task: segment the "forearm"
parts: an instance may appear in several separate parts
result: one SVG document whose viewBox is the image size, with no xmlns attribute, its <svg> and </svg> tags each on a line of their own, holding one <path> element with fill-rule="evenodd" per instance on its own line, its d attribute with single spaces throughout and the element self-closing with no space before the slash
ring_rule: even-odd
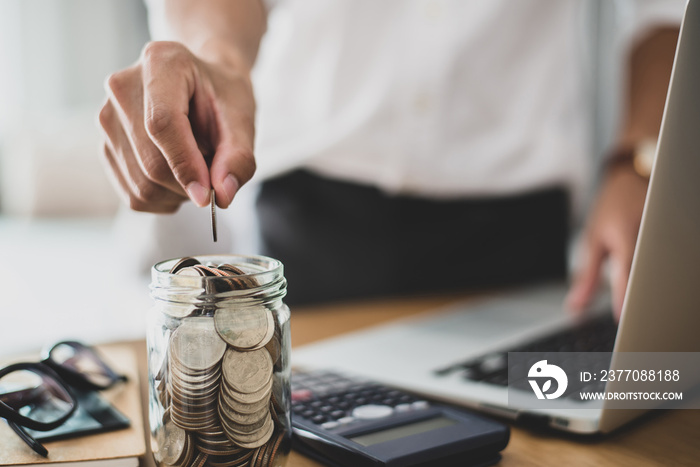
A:
<svg viewBox="0 0 700 467">
<path fill-rule="evenodd" d="M 166 20 L 179 41 L 185 45 L 194 53 L 205 60 L 232 62 L 239 66 L 244 66 L 248 69 L 252 68 L 257 55 L 261 39 L 266 29 L 267 13 L 262 0 L 207 0 L 203 2 L 196 0 L 165 0 L 165 10 Z"/>
<path fill-rule="evenodd" d="M 664 27 L 656 30 L 639 43 L 632 52 L 628 65 L 626 95 L 626 104 L 623 115 L 624 119 L 618 139 L 618 146 L 625 147 L 631 147 L 646 139 L 657 139 L 662 118 L 678 37 L 679 28 L 671 27 Z"/>
</svg>

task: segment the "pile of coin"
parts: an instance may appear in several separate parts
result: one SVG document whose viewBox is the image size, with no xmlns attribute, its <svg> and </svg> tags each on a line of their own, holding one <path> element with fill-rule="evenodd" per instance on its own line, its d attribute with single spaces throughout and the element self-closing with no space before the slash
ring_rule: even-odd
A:
<svg viewBox="0 0 700 467">
<path fill-rule="evenodd" d="M 224 301 L 213 306 L 197 306 L 185 317 L 178 316 L 169 337 L 162 367 L 156 376 L 155 392 L 163 410 L 162 426 L 156 434 L 156 460 L 163 465 L 229 467 L 241 466 L 262 467 L 277 465 L 281 445 L 289 435 L 284 408 L 281 403 L 279 367 L 281 350 L 280 329 L 273 312 L 264 305 L 238 305 Z M 250 289 L 260 286 L 238 266 L 203 264 L 193 258 L 183 258 L 170 270 L 170 274 L 222 278 L 214 282 L 216 290 L 205 290 L 206 294 Z"/>
</svg>

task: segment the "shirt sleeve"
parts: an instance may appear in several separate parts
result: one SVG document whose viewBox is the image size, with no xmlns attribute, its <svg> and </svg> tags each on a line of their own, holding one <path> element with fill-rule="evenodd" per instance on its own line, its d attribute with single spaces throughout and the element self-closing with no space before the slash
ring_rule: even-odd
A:
<svg viewBox="0 0 700 467">
<path fill-rule="evenodd" d="M 172 40 L 176 40 L 176 37 L 174 33 L 169 27 L 165 18 L 165 0 L 143 0 L 147 9 L 149 31 L 151 39 L 155 41 Z M 277 4 L 281 3 L 282 0 L 261 0 L 269 13 Z"/>
</svg>

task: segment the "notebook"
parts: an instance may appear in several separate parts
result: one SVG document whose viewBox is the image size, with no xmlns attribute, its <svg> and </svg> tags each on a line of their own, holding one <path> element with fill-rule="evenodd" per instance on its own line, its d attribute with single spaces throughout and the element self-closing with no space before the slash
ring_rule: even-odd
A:
<svg viewBox="0 0 700 467">
<path fill-rule="evenodd" d="M 140 458 L 145 455 L 146 451 L 137 359 L 133 346 L 125 345 L 106 345 L 97 347 L 100 354 L 114 370 L 128 376 L 127 382 L 100 393 L 101 396 L 131 421 L 131 426 L 125 429 L 71 439 L 43 443 L 49 452 L 49 458 L 43 458 L 32 451 L 11 429 L 4 420 L 0 420 L 0 467 L 40 464 L 59 464 L 63 467 L 138 467 Z M 40 357 L 36 354 L 22 356 L 1 361 L 0 367 L 19 361 L 38 361 Z"/>
</svg>

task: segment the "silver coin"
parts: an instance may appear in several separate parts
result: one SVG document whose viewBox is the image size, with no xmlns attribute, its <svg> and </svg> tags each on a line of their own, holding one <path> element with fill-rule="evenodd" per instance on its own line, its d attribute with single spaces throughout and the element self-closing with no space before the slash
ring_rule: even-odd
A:
<svg viewBox="0 0 700 467">
<path fill-rule="evenodd" d="M 279 334 L 276 330 L 271 338 L 265 346 L 271 356 L 274 365 L 276 365 L 280 357 L 281 353 L 281 343 L 279 338 Z"/>
<path fill-rule="evenodd" d="M 252 306 L 254 307 L 236 308 L 225 308 L 217 309 L 214 316 L 215 327 L 222 339 L 232 346 L 238 349 L 251 349 L 260 345 L 264 346 L 271 337 L 274 332 L 274 318 L 270 310 L 263 306 Z"/>
<path fill-rule="evenodd" d="M 221 376 L 220 366 L 218 363 L 213 367 L 208 369 L 203 372 L 194 372 L 185 366 L 175 358 L 172 358 L 169 366 L 171 380 L 175 380 L 183 385 L 201 388 L 215 384 Z"/>
<path fill-rule="evenodd" d="M 216 198 L 215 191 L 212 187 L 210 197 L 211 219 L 211 224 L 213 241 L 217 243 L 217 234 L 216 211 Z"/>
<path fill-rule="evenodd" d="M 180 361 L 177 355 L 173 356 L 172 353 L 174 352 L 171 346 L 169 361 L 169 365 L 170 377 L 179 379 L 181 381 L 187 382 L 194 385 L 202 385 L 218 378 L 221 374 L 219 362 L 217 362 L 211 367 L 201 370 L 197 370 L 187 367 L 184 363 Z"/>
<path fill-rule="evenodd" d="M 196 445 L 199 451 L 215 456 L 231 456 L 244 454 L 244 450 L 241 448 L 236 446 L 227 438 L 222 429 L 221 436 L 209 437 L 203 436 L 199 433 L 195 435 Z"/>
<path fill-rule="evenodd" d="M 227 417 L 222 411 L 220 421 L 222 424 L 229 432 L 241 435 L 248 435 L 252 436 L 256 434 L 260 434 L 267 420 L 267 419 L 271 417 L 268 410 L 263 416 L 249 424 L 238 423 L 238 421 L 232 420 Z"/>
<path fill-rule="evenodd" d="M 169 274 L 177 274 L 180 270 L 184 268 L 189 267 L 200 264 L 198 260 L 192 257 L 183 257 L 170 269 Z"/>
<path fill-rule="evenodd" d="M 188 276 L 198 277 L 202 277 L 206 275 L 204 271 L 194 266 L 187 266 L 189 267 L 184 267 L 176 272 L 177 275 Z"/>
<path fill-rule="evenodd" d="M 266 335 L 265 335 L 258 345 L 248 350 L 257 350 L 261 348 L 266 347 L 267 345 L 272 339 L 275 334 L 276 330 L 275 321 L 273 314 L 269 309 L 269 313 L 267 316 L 268 322 Z M 273 366 L 276 361 L 273 355 L 271 353 L 271 357 L 273 360 Z"/>
<path fill-rule="evenodd" d="M 233 430 L 240 431 L 252 431 L 261 427 L 264 419 L 269 412 L 269 405 L 258 411 L 253 413 L 245 414 L 234 411 L 224 405 L 219 404 L 219 414 L 221 418 L 225 418 L 227 421 L 231 422 L 231 426 L 235 427 L 237 425 L 242 426 L 241 430 Z"/>
<path fill-rule="evenodd" d="M 265 348 L 247 352 L 240 352 L 234 349 L 229 348 L 225 353 L 222 362 L 222 372 L 227 384 L 238 392 L 245 393 L 254 393 L 266 386 L 271 379 L 272 375 L 272 360 L 269 353 Z"/>
<path fill-rule="evenodd" d="M 237 445 L 244 448 L 251 449 L 259 447 L 265 444 L 270 438 L 274 431 L 274 424 L 271 417 L 266 419 L 266 421 L 261 430 L 253 435 L 243 435 L 227 431 L 225 425 L 224 426 L 227 435 Z"/>
<path fill-rule="evenodd" d="M 232 411 L 242 414 L 250 414 L 257 413 L 265 409 L 267 406 L 269 398 L 268 397 L 264 397 L 259 401 L 247 404 L 230 397 L 226 392 L 222 390 L 219 395 L 219 404 Z"/>
<path fill-rule="evenodd" d="M 187 431 L 192 432 L 217 426 L 220 422 L 216 417 L 212 417 L 208 419 L 200 420 L 190 420 L 186 418 L 178 416 L 173 415 L 173 423 L 179 427 Z"/>
<path fill-rule="evenodd" d="M 229 398 L 244 404 L 254 404 L 263 400 L 269 400 L 272 389 L 273 378 L 270 378 L 268 382 L 258 391 L 251 393 L 243 393 L 234 388 L 230 387 L 224 379 L 221 386 L 222 392 Z"/>
<path fill-rule="evenodd" d="M 183 395 L 195 398 L 205 398 L 211 395 L 217 391 L 219 386 L 219 381 L 217 377 L 210 382 L 193 384 L 195 383 L 190 383 L 185 380 L 181 380 L 177 378 L 172 378 L 171 384 L 171 388 Z"/>
<path fill-rule="evenodd" d="M 188 435 L 185 431 L 173 423 L 169 411 L 166 411 L 162 428 L 157 435 L 157 440 L 159 448 L 159 456 L 164 464 L 173 465 L 179 464 L 187 454 Z"/>
<path fill-rule="evenodd" d="M 187 369 L 203 371 L 212 368 L 220 362 L 226 351 L 227 346 L 216 331 L 213 320 L 206 317 L 183 318 L 182 324 L 173 332 L 170 342 L 171 357 Z"/>
<path fill-rule="evenodd" d="M 191 407 L 191 410 L 203 410 L 217 403 L 217 394 L 215 393 L 205 395 L 201 397 L 197 396 L 193 396 L 189 394 L 180 392 L 177 388 L 170 387 L 170 393 L 174 403 L 181 407 Z"/>
</svg>

